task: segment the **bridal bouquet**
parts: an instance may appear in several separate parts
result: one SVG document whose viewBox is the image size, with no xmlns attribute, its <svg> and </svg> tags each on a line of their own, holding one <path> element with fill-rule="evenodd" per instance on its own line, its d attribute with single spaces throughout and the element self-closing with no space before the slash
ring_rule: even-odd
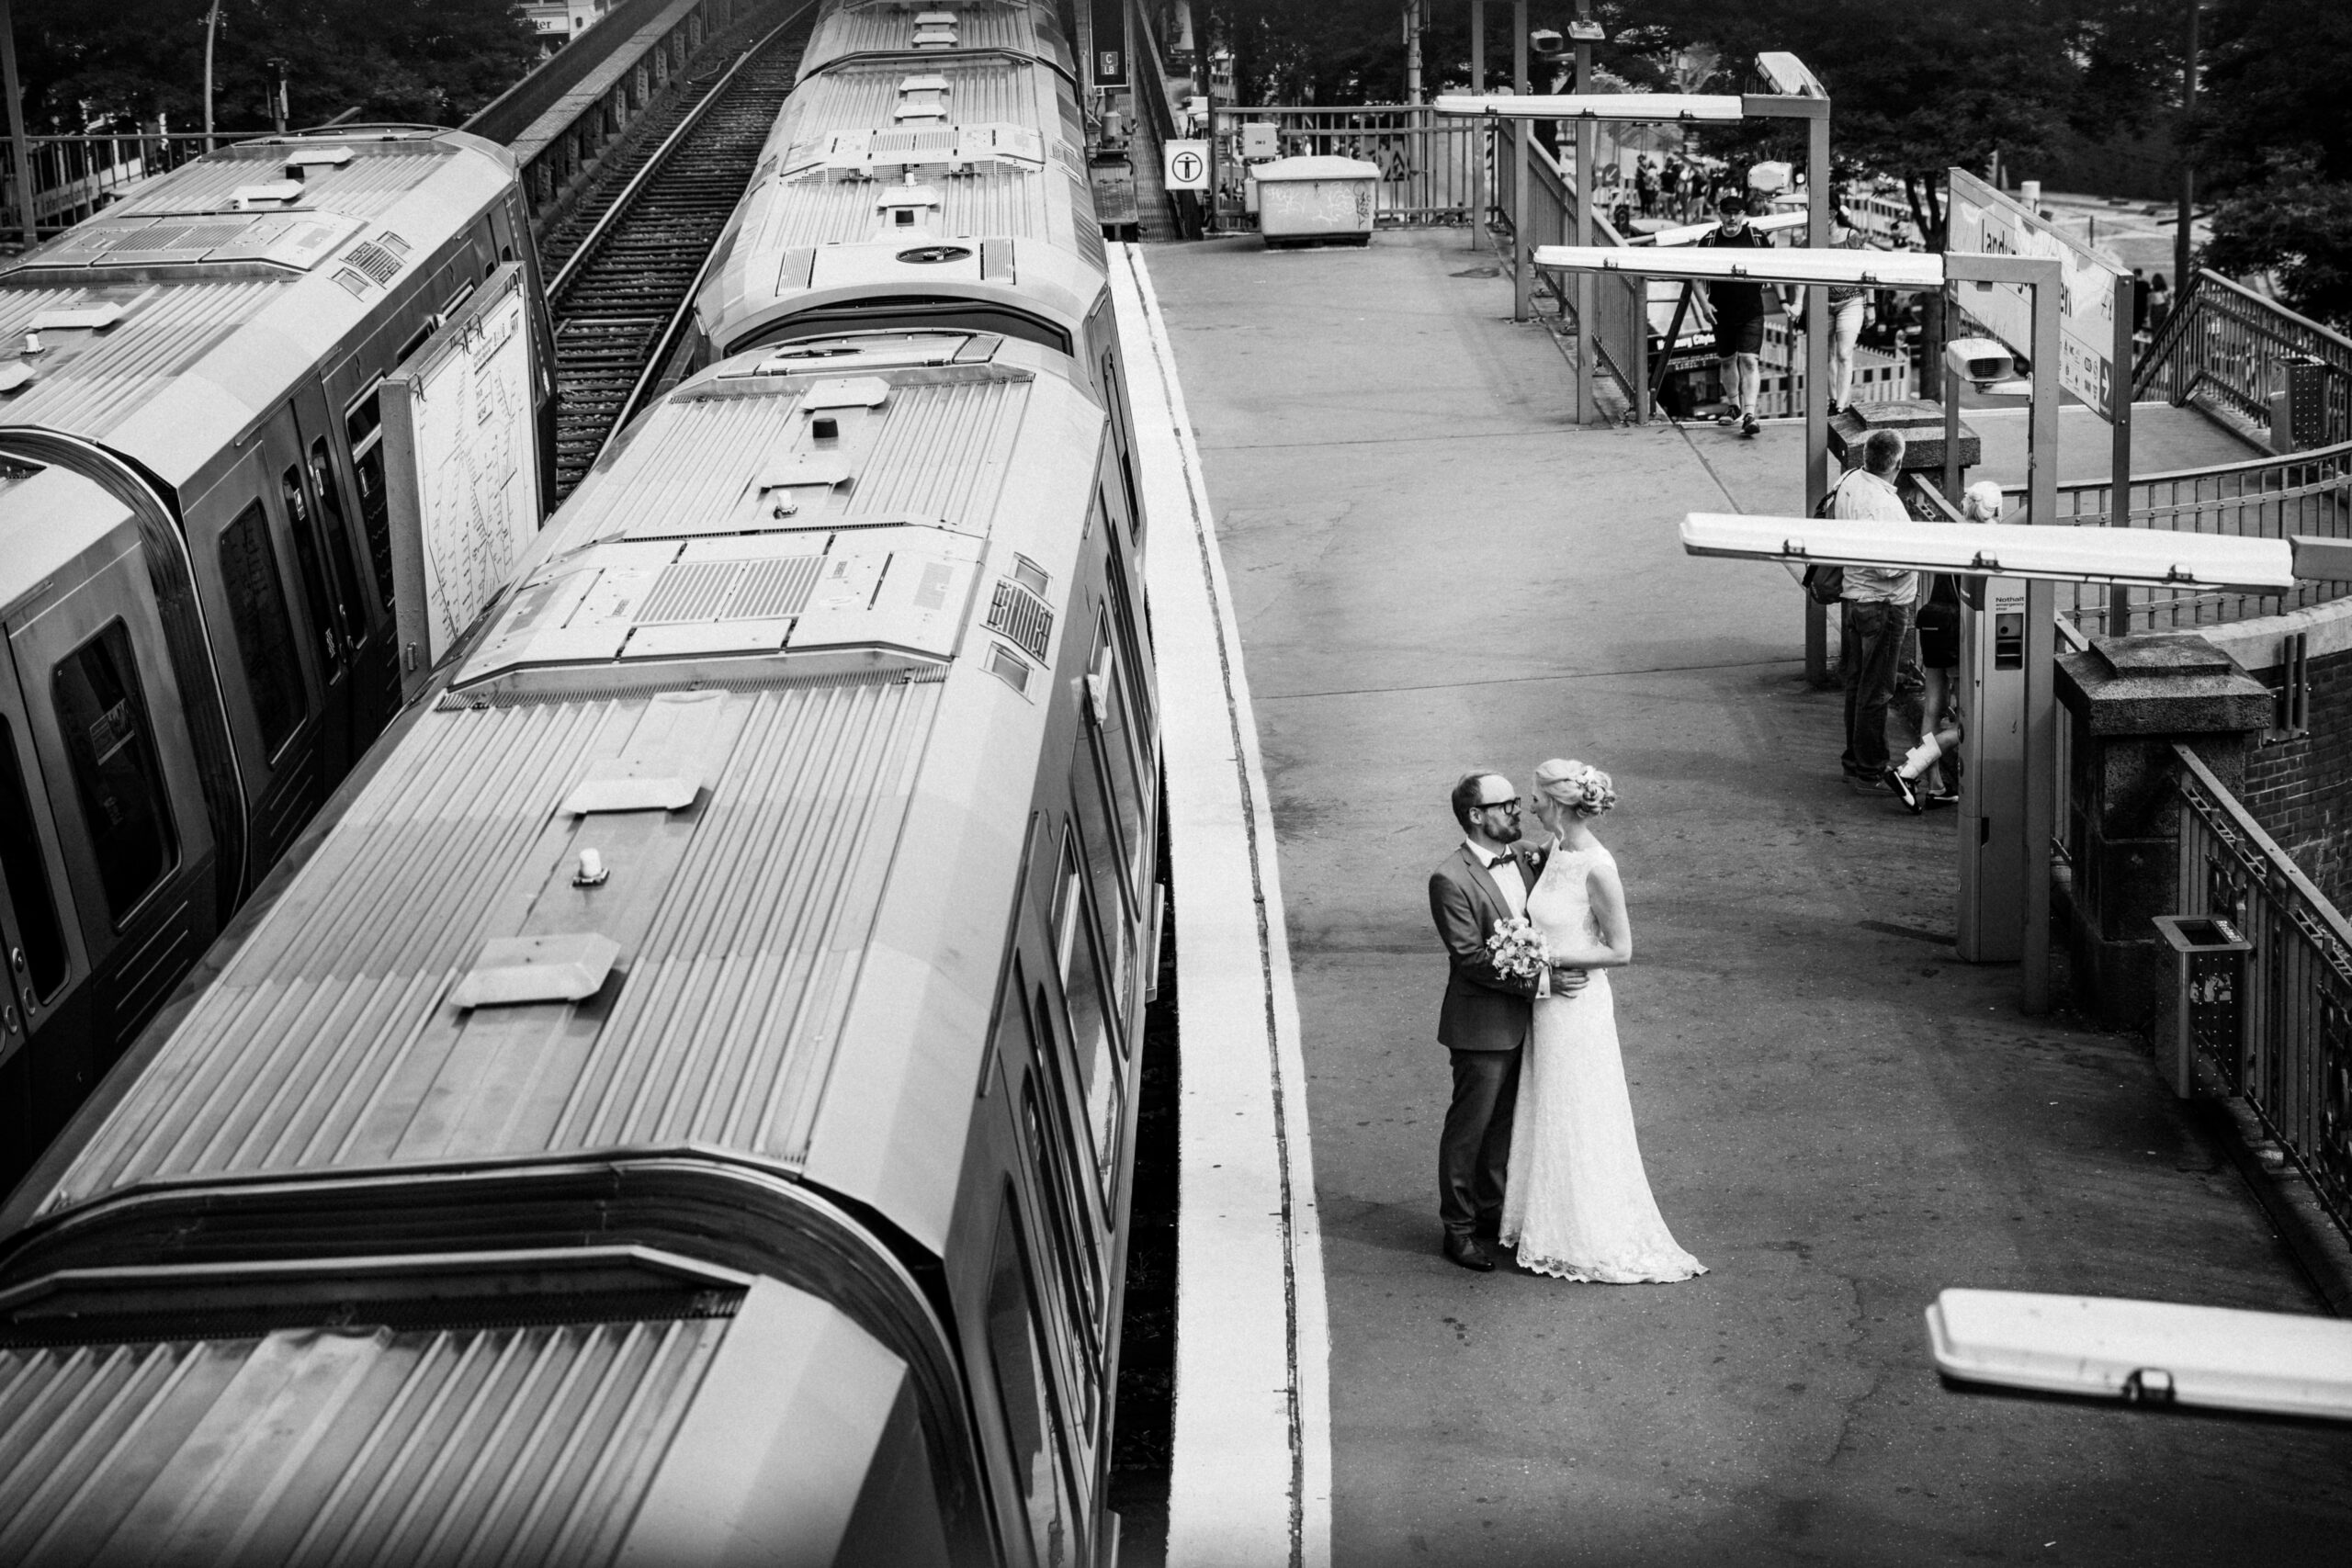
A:
<svg viewBox="0 0 2352 1568">
<path fill-rule="evenodd" d="M 1498 974 L 1523 979 L 1535 979 L 1548 967 L 1548 953 L 1544 938 L 1523 915 L 1496 921 L 1494 933 L 1486 942 Z"/>
</svg>

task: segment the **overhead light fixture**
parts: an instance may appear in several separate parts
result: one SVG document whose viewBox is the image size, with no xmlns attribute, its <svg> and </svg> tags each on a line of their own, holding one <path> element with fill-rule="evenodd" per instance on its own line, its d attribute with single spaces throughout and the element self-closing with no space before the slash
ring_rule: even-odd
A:
<svg viewBox="0 0 2352 1568">
<path fill-rule="evenodd" d="M 1575 94 L 1567 95 L 1441 95 L 1433 105 L 1439 114 L 1540 119 L 1585 119 L 1631 122 L 1738 121 L 1744 118 L 1743 99 L 1733 95 L 1640 94 Z"/>
<path fill-rule="evenodd" d="M 1686 553 L 1698 556 L 2089 582 L 2182 591 L 2287 592 L 2297 581 L 2293 554 L 2286 541 L 2147 529 L 1991 524 L 1909 523 L 1690 513 L 1679 530 Z"/>
<path fill-rule="evenodd" d="M 1670 249 L 1561 245 L 1536 247 L 1532 255 L 1536 266 L 1570 270 L 1613 271 L 1648 276 L 1799 284 L 1845 284 L 1911 289 L 1941 288 L 1946 279 L 1945 258 L 1937 253 L 1859 251 L 1834 248 Z"/>
</svg>

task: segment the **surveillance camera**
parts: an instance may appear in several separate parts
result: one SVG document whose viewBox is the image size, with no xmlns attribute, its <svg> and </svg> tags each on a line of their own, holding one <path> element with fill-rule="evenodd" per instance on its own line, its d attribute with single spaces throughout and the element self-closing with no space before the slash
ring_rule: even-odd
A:
<svg viewBox="0 0 2352 1568">
<path fill-rule="evenodd" d="M 1531 29 L 1529 36 L 1529 46 L 1532 52 L 1540 56 L 1555 56 L 1565 51 L 1565 46 L 1562 35 L 1557 30 L 1547 28 Z"/>
<path fill-rule="evenodd" d="M 1945 355 L 1948 367 L 1964 380 L 1971 382 L 1981 391 L 1990 389 L 1995 383 L 2009 380 L 2018 373 L 2017 362 L 2009 350 L 1995 340 L 1984 338 L 1959 338 L 1947 343 Z"/>
</svg>

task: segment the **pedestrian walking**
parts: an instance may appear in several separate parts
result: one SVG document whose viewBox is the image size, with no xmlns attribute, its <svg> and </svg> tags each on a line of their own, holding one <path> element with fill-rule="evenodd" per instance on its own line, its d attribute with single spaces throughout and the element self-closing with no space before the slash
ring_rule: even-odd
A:
<svg viewBox="0 0 2352 1568">
<path fill-rule="evenodd" d="M 1678 222 L 1682 220 L 1684 212 L 1681 198 L 1684 172 L 1682 161 L 1679 155 L 1668 155 L 1658 175 L 1659 192 L 1665 216 Z"/>
<path fill-rule="evenodd" d="M 1659 189 L 1657 171 L 1647 154 L 1638 155 L 1635 170 L 1635 189 L 1642 217 L 1648 218 L 1656 217 Z"/>
<path fill-rule="evenodd" d="M 1905 644 L 1912 630 L 1920 575 L 1917 571 L 1849 565 L 1843 570 L 1843 626 L 1840 663 L 1845 693 L 1846 745 L 1840 765 L 1854 788 L 1869 793 L 1896 793 L 1888 779 L 1891 759 L 1885 729 Z M 1905 445 L 1901 435 L 1890 430 L 1871 431 L 1865 444 L 1863 468 L 1842 478 L 1833 497 L 1831 515 L 1838 519 L 1908 523 L 1910 516 L 1894 487 Z"/>
<path fill-rule="evenodd" d="M 1715 319 L 1715 347 L 1731 408 L 1719 422 L 1736 425 L 1744 436 L 1754 436 L 1758 431 L 1758 409 L 1760 399 L 1760 355 L 1767 308 L 1764 285 L 1743 280 L 1723 279 L 1708 283 L 1708 300 Z M 1749 223 L 1749 201 L 1733 193 L 1719 202 L 1719 226 L 1694 243 L 1700 248 L 1769 249 L 1770 242 Z"/>
<path fill-rule="evenodd" d="M 1912 814 L 1958 802 L 1965 724 L 1960 696 L 1960 616 L 1963 595 L 1959 580 L 1950 573 L 1935 573 L 1917 618 L 1924 686 L 1918 739 L 1887 779 Z M 1995 523 L 2001 513 L 2004 498 L 1997 481 L 1982 480 L 1967 488 L 1961 511 L 1969 523 Z"/>
<path fill-rule="evenodd" d="M 1833 417 L 1849 403 L 1851 380 L 1860 340 L 1869 305 L 1870 289 L 1859 285 L 1833 285 L 1826 290 L 1826 305 L 1831 393 L 1826 412 Z M 1868 249 L 1868 243 L 1850 211 L 1840 207 L 1833 220 L 1832 248 L 1853 251 Z"/>
</svg>

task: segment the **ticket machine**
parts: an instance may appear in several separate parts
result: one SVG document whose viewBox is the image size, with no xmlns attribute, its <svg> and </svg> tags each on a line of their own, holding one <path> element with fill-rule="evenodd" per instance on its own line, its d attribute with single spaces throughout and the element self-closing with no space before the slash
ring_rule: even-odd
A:
<svg viewBox="0 0 2352 1568">
<path fill-rule="evenodd" d="M 1962 618 L 1962 697 L 1965 734 L 1960 813 L 1960 889 L 1956 946 L 1962 961 L 2009 962 L 2022 957 L 2026 902 L 2025 807 L 2026 801 L 2028 583 L 2020 578 L 1975 578 L 1981 607 L 1964 606 Z"/>
</svg>

